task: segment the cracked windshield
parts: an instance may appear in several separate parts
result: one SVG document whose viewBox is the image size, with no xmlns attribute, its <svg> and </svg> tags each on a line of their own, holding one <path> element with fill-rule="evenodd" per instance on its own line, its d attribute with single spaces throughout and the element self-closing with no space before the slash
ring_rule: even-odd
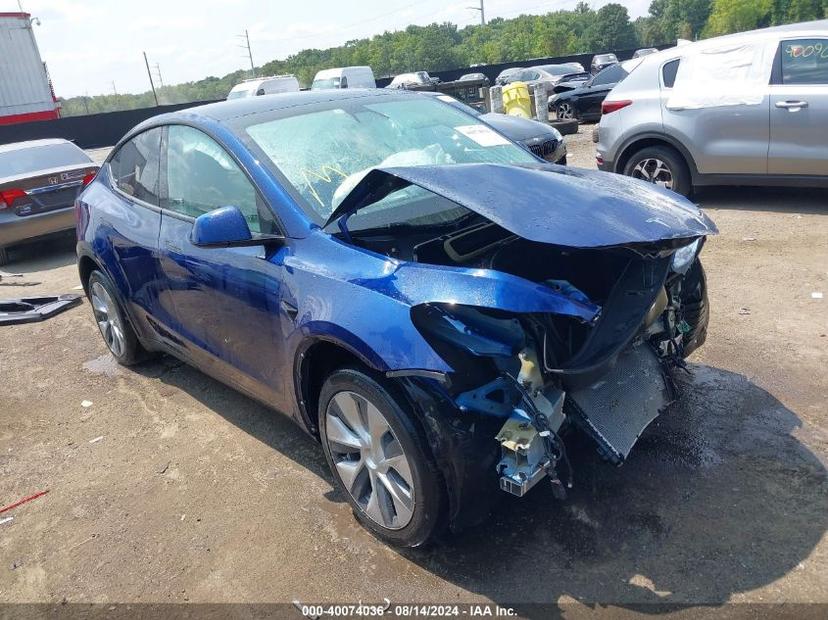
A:
<svg viewBox="0 0 828 620">
<path fill-rule="evenodd" d="M 250 126 L 246 131 L 303 197 L 316 221 L 324 221 L 372 168 L 470 163 L 534 163 L 534 157 L 470 115 L 440 101 L 413 99 L 363 104 L 358 99 L 340 102 L 328 110 L 288 117 Z M 458 208 L 452 203 L 438 199 L 425 190 L 411 187 L 395 192 L 360 212 L 360 216 L 430 196 L 429 208 L 438 211 Z"/>
</svg>

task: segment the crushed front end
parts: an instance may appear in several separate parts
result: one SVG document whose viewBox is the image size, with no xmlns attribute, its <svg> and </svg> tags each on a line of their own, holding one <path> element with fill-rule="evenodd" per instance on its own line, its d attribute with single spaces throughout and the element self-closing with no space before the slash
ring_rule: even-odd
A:
<svg viewBox="0 0 828 620">
<path fill-rule="evenodd" d="M 493 309 L 449 304 L 422 304 L 411 311 L 415 325 L 440 355 L 456 370 L 448 376 L 447 393 L 461 412 L 497 419 L 500 427 L 492 439 L 501 452 L 496 466 L 500 489 L 520 497 L 547 476 L 560 497 L 574 480 L 562 436 L 568 428 L 577 427 L 593 439 L 604 459 L 621 465 L 646 427 L 674 400 L 671 373 L 684 366 L 684 357 L 703 342 L 707 320 L 703 270 L 697 258 L 700 242 L 695 241 L 678 249 L 657 246 L 583 251 L 548 247 L 529 252 L 510 251 L 500 255 L 496 267 L 531 278 L 535 276 L 559 293 L 594 308 L 593 319 L 585 320 L 551 314 L 512 314 Z"/>
<path fill-rule="evenodd" d="M 708 318 L 705 275 L 698 257 L 706 237 L 717 232 L 714 224 L 694 205 L 671 193 L 621 177 L 558 167 L 522 168 L 486 165 L 376 169 L 369 173 L 330 218 L 338 222 L 344 240 L 395 262 L 390 275 L 371 284 L 411 303 L 411 321 L 423 339 L 451 371 L 395 370 L 388 373 L 403 382 L 413 408 L 418 411 L 436 459 L 450 489 L 451 521 L 457 527 L 482 518 L 487 490 L 495 487 L 521 497 L 543 480 L 550 480 L 556 495 L 563 498 L 575 479 L 563 439 L 572 428 L 588 434 L 605 460 L 620 466 L 644 430 L 675 398 L 671 375 L 684 366 L 684 358 L 705 341 Z M 460 218 L 401 228 L 403 234 L 390 234 L 382 228 L 350 229 L 348 219 L 357 209 L 412 187 L 421 210 L 436 209 L 445 201 L 462 208 Z M 516 207 L 506 189 L 520 186 L 523 198 Z"/>
</svg>

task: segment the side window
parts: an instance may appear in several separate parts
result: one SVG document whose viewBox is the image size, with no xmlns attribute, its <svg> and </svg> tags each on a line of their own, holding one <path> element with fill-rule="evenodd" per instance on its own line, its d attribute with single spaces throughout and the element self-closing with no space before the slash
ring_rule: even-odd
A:
<svg viewBox="0 0 828 620">
<path fill-rule="evenodd" d="M 265 91 L 264 88 L 259 88 L 256 93 L 256 96 L 261 96 L 265 95 Z"/>
<path fill-rule="evenodd" d="M 163 132 L 161 128 L 154 128 L 140 134 L 124 144 L 112 158 L 109 164 L 113 181 L 117 188 L 126 194 L 144 202 L 154 205 L 159 205 L 159 186 L 160 164 L 161 138 Z"/>
<path fill-rule="evenodd" d="M 348 82 L 347 77 L 343 75 L 341 78 L 340 83 L 340 88 L 343 89 L 348 88 Z"/>
<path fill-rule="evenodd" d="M 780 42 L 781 62 L 781 84 L 793 84 L 828 85 L 828 39 L 799 39 Z"/>
<path fill-rule="evenodd" d="M 665 64 L 662 68 L 662 81 L 665 88 L 673 88 L 680 62 L 680 59 L 676 59 Z"/>
<path fill-rule="evenodd" d="M 167 200 L 163 207 L 180 214 L 194 217 L 224 206 L 236 206 L 244 215 L 252 232 L 267 233 L 276 232 L 274 218 L 260 199 L 253 185 L 223 147 L 201 131 L 191 127 L 172 124 L 169 128 L 167 154 Z"/>
</svg>

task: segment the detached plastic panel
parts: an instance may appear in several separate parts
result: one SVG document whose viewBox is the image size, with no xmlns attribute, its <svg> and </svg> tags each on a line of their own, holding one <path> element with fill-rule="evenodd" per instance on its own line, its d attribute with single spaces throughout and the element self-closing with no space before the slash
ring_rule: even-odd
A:
<svg viewBox="0 0 828 620">
<path fill-rule="evenodd" d="M 69 308 L 79 305 L 82 299 L 82 294 L 65 294 L 64 295 L 52 296 L 30 297 L 15 299 L 0 300 L 0 326 L 43 321 Z"/>
</svg>

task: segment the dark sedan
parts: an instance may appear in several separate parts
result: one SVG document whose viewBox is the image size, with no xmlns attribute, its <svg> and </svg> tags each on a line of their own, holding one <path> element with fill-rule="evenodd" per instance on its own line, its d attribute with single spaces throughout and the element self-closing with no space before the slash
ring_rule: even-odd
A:
<svg viewBox="0 0 828 620">
<path fill-rule="evenodd" d="M 613 87 L 624 79 L 641 61 L 636 59 L 621 63 L 610 65 L 585 83 L 582 87 L 555 94 L 549 97 L 548 103 L 549 111 L 554 111 L 558 119 L 563 120 L 577 119 L 583 121 L 599 120 L 601 116 L 601 104 Z"/>
<path fill-rule="evenodd" d="M 546 123 L 530 119 L 498 113 L 482 113 L 478 110 L 446 94 L 442 94 L 425 92 L 424 95 L 433 96 L 440 100 L 455 106 L 475 116 L 508 138 L 524 146 L 534 154 L 542 159 L 556 164 L 567 165 L 567 149 L 562 135 L 558 130 Z"/>
<path fill-rule="evenodd" d="M 79 148 L 70 142 L 60 139 L 47 139 L 0 145 L 0 266 L 8 263 L 8 247 L 53 233 L 73 229 L 75 224 L 73 210 L 74 202 L 81 188 L 91 182 L 99 167 Z"/>
</svg>

